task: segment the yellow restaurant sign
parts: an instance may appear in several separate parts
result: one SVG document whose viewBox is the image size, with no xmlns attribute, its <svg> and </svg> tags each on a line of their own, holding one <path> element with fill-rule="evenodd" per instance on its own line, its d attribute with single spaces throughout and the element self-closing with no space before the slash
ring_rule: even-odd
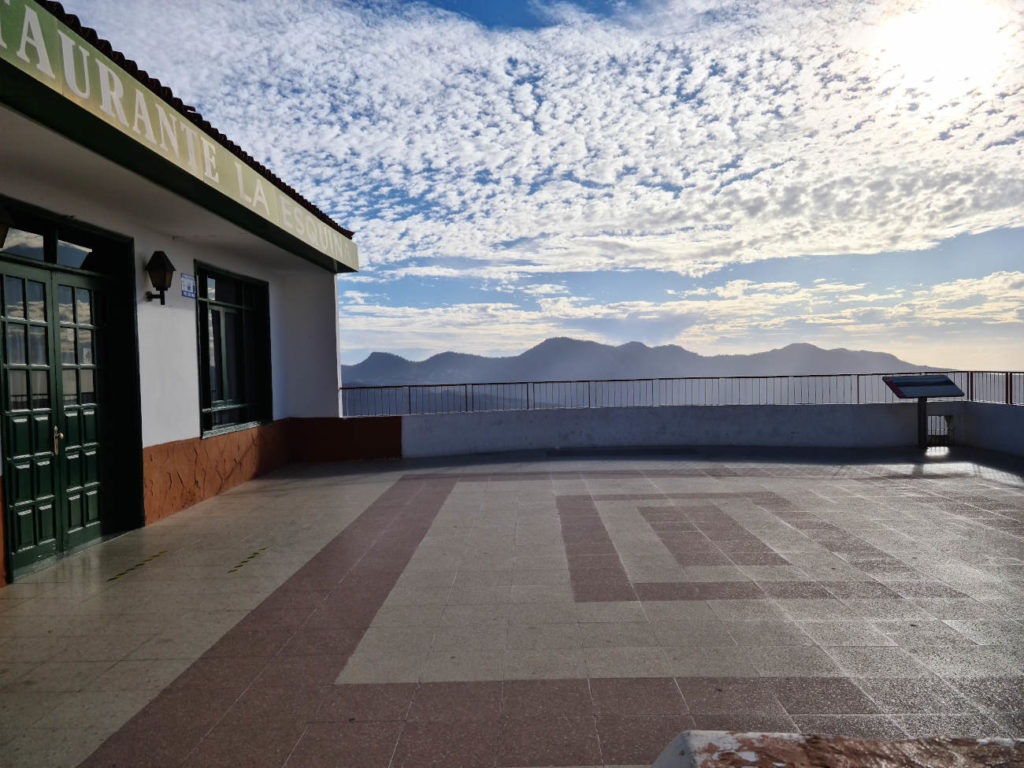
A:
<svg viewBox="0 0 1024 768">
<path fill-rule="evenodd" d="M 351 240 L 313 216 L 298 203 L 185 118 L 181 114 L 32 0 L 0 0 L 0 59 L 16 67 L 141 144 L 279 228 L 352 270 L 358 268 L 357 247 Z"/>
</svg>

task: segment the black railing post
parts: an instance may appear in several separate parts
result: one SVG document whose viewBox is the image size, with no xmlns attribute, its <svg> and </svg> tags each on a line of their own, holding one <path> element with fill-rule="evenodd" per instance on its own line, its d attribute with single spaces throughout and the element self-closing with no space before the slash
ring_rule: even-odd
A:
<svg viewBox="0 0 1024 768">
<path fill-rule="evenodd" d="M 1008 370 L 1005 374 L 1005 393 L 1006 395 L 1005 400 L 1006 404 L 1011 405 L 1013 404 L 1012 379 L 1012 374 Z"/>
<path fill-rule="evenodd" d="M 927 399 L 923 397 L 919 397 L 917 406 L 918 428 L 918 447 L 923 449 L 928 447 L 927 420 Z"/>
</svg>

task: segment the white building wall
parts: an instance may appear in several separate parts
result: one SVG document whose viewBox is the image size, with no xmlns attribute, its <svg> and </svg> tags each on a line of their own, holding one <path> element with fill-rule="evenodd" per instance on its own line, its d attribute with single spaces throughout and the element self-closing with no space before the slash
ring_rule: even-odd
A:
<svg viewBox="0 0 1024 768">
<path fill-rule="evenodd" d="M 102 193 L 86 197 L 33 179 L 5 174 L 2 192 L 10 197 L 134 239 L 139 338 L 143 447 L 200 436 L 198 362 L 195 301 L 181 296 L 180 273 L 195 274 L 195 261 L 269 283 L 271 327 L 273 406 L 273 419 L 295 416 L 338 416 L 338 365 L 335 279 L 330 273 L 278 248 L 274 256 L 254 258 L 215 244 L 200 243 L 156 231 L 148 221 L 126 216 L 118 209 L 102 203 Z M 154 250 L 165 250 L 177 270 L 174 283 L 166 296 L 166 306 L 145 299 L 145 293 L 153 289 L 143 268 Z M 152 221 L 160 220 L 160 211 L 152 211 Z M 150 184 L 133 177 L 140 186 Z"/>
<path fill-rule="evenodd" d="M 290 417 L 339 417 L 340 364 L 337 339 L 337 281 L 322 270 L 292 270 L 280 284 L 281 322 L 278 327 L 282 335 L 280 365 L 275 361 L 276 371 L 286 383 L 286 390 L 279 393 L 275 384 L 275 408 Z"/>
</svg>

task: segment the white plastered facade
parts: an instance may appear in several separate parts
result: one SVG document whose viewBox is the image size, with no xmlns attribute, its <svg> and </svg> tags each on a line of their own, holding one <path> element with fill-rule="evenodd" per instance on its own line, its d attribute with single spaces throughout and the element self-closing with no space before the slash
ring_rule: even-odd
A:
<svg viewBox="0 0 1024 768">
<path fill-rule="evenodd" d="M 7 197 L 134 239 L 143 447 L 200 436 L 200 401 L 195 300 L 181 296 L 180 274 L 195 274 L 196 262 L 269 283 L 273 418 L 339 416 L 339 378 L 336 279 L 330 273 L 272 244 L 5 107 L 0 109 L 0 190 Z M 151 285 L 143 268 L 153 251 L 164 250 L 178 270 L 164 306 L 144 298 Z"/>
</svg>

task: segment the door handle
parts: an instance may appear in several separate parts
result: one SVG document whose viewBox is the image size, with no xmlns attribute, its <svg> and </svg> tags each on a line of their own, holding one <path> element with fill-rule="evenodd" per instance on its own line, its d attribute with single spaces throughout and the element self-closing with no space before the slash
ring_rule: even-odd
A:
<svg viewBox="0 0 1024 768">
<path fill-rule="evenodd" d="M 59 441 L 64 439 L 65 435 L 61 432 L 57 426 L 53 426 L 53 452 L 54 456 L 59 456 Z"/>
</svg>

